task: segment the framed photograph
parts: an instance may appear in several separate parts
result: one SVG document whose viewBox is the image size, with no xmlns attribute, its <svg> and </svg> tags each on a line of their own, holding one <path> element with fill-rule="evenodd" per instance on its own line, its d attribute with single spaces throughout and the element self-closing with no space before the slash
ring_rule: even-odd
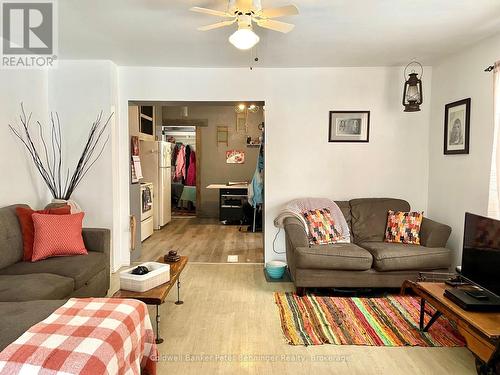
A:
<svg viewBox="0 0 500 375">
<path fill-rule="evenodd" d="M 444 154 L 469 154 L 470 115 L 471 98 L 468 98 L 445 105 L 444 136 Z"/>
<path fill-rule="evenodd" d="M 217 146 L 221 143 L 226 145 L 227 147 L 228 145 L 229 136 L 228 133 L 228 127 L 226 126 L 217 126 Z"/>
<path fill-rule="evenodd" d="M 244 151 L 236 150 L 229 150 L 227 151 L 226 152 L 226 163 L 229 164 L 244 164 L 245 162 L 245 153 Z"/>
<path fill-rule="evenodd" d="M 370 111 L 329 111 L 329 142 L 369 142 Z"/>
</svg>

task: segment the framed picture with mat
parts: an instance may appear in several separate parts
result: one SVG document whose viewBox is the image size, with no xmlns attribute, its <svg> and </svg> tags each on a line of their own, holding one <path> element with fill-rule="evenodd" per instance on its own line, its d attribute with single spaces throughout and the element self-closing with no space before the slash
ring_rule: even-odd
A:
<svg viewBox="0 0 500 375">
<path fill-rule="evenodd" d="M 470 119 L 471 98 L 461 100 L 457 101 L 445 105 L 444 134 L 444 155 L 459 154 L 469 154 Z"/>
</svg>

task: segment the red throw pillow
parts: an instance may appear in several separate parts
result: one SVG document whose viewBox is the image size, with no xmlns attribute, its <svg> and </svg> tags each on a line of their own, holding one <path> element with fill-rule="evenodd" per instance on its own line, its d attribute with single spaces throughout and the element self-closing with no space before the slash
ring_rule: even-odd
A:
<svg viewBox="0 0 500 375">
<path fill-rule="evenodd" d="M 22 232 L 23 240 L 23 261 L 31 261 L 33 251 L 34 235 L 34 229 L 32 215 L 35 213 L 42 214 L 65 215 L 70 214 L 71 207 L 68 205 L 64 205 L 66 206 L 35 211 L 30 208 L 21 207 L 17 207 L 16 211 L 21 228 Z"/>
<path fill-rule="evenodd" d="M 87 251 L 85 247 L 82 235 L 82 224 L 84 213 L 82 212 L 76 214 L 62 215 L 38 214 L 36 213 L 32 215 L 35 231 L 32 261 L 33 262 L 52 257 L 59 256 L 86 255 Z"/>
</svg>

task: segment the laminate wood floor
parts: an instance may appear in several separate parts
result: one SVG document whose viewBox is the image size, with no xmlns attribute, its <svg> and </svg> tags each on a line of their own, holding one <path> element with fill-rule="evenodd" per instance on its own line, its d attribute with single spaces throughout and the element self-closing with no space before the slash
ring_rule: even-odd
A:
<svg viewBox="0 0 500 375">
<path fill-rule="evenodd" d="M 155 231 L 153 235 L 142 243 L 141 256 L 139 261 L 145 261 L 154 260 L 172 250 L 177 250 L 179 254 L 188 256 L 190 262 L 222 263 L 226 263 L 228 255 L 238 255 L 238 263 L 264 263 L 263 238 L 262 233 L 240 232 L 239 226 L 231 225 L 221 225 L 217 219 L 191 218 L 175 218 L 161 230 Z"/>
<path fill-rule="evenodd" d="M 378 347 L 325 345 L 304 347 L 287 345 L 282 335 L 278 312 L 273 299 L 273 291 L 292 291 L 292 283 L 266 283 L 261 264 L 213 264 L 189 263 L 182 275 L 181 297 L 184 301 L 183 305 L 174 305 L 176 293 L 172 291 L 161 308 L 161 332 L 166 342 L 158 346 L 160 357 L 157 374 L 273 374 L 438 374 L 475 374 L 473 355 L 465 348 Z M 150 307 L 151 319 L 154 325 L 154 308 Z M 117 289 L 116 274 L 112 286 Z"/>
</svg>

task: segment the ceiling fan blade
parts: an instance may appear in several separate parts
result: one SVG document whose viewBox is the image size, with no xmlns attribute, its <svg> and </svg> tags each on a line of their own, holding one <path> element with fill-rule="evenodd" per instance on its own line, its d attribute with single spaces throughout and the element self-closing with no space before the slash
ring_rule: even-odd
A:
<svg viewBox="0 0 500 375">
<path fill-rule="evenodd" d="M 222 17 L 228 18 L 232 18 L 234 16 L 225 12 L 214 10 L 206 8 L 197 7 L 193 7 L 189 9 L 191 11 L 205 14 Z"/>
<path fill-rule="evenodd" d="M 256 22 L 258 26 L 276 31 L 284 33 L 287 33 L 291 31 L 295 26 L 295 25 L 288 23 L 273 20 L 265 19 L 263 20 L 257 20 Z"/>
<path fill-rule="evenodd" d="M 208 31 L 214 29 L 223 27 L 228 26 L 236 22 L 236 19 L 233 20 L 221 22 L 204 26 L 203 26 L 196 28 L 200 31 Z"/>
<path fill-rule="evenodd" d="M 287 6 L 264 9 L 259 13 L 258 14 L 259 17 L 268 18 L 275 18 L 285 16 L 299 15 L 299 11 L 298 8 L 294 5 L 289 5 Z"/>
</svg>

